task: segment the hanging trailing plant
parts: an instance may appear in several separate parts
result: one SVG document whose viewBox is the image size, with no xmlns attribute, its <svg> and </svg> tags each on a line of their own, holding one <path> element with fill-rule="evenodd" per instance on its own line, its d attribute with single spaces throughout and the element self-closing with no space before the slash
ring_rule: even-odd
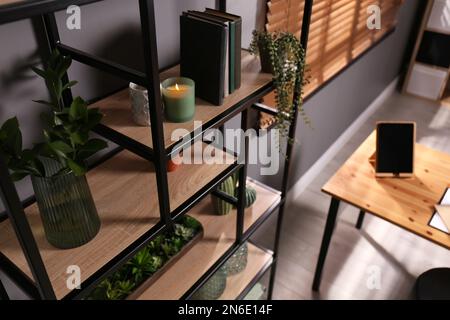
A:
<svg viewBox="0 0 450 320">
<path fill-rule="evenodd" d="M 311 125 L 311 122 L 304 111 L 302 99 L 304 86 L 309 82 L 305 74 L 306 67 L 305 60 L 305 53 L 299 40 L 291 33 L 285 32 L 275 33 L 263 32 L 254 30 L 252 41 L 250 45 L 250 52 L 255 55 L 259 54 L 261 59 L 262 71 L 273 74 L 273 80 L 276 90 L 276 101 L 278 111 L 276 117 L 276 127 L 279 131 L 282 137 L 287 137 L 289 129 L 297 108 L 304 121 L 307 125 Z"/>
</svg>

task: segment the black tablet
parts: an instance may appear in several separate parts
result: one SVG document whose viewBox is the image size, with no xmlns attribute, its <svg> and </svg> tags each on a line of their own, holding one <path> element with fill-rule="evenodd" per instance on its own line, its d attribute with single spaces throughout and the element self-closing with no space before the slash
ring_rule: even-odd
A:
<svg viewBox="0 0 450 320">
<path fill-rule="evenodd" d="M 416 129 L 416 124 L 413 122 L 377 122 L 377 128 L 376 151 L 376 177 L 390 177 L 394 176 L 401 177 L 405 177 L 412 176 L 414 172 L 414 156 Z"/>
</svg>

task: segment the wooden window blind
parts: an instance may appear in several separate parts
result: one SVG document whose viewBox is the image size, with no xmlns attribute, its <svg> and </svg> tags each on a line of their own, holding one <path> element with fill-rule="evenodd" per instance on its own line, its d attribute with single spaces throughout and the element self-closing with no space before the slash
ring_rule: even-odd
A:
<svg viewBox="0 0 450 320">
<path fill-rule="evenodd" d="M 307 63 L 309 67 L 310 83 L 304 91 L 307 96 L 345 67 L 375 43 L 395 26 L 397 14 L 403 0 L 314 0 L 311 21 L 307 54 Z M 279 31 L 288 31 L 300 36 L 304 4 L 304 0 L 269 0 L 268 4 L 266 30 L 270 32 Z M 367 26 L 367 20 L 369 16 L 367 9 L 369 5 L 378 5 L 381 10 L 381 29 L 369 30 Z"/>
</svg>

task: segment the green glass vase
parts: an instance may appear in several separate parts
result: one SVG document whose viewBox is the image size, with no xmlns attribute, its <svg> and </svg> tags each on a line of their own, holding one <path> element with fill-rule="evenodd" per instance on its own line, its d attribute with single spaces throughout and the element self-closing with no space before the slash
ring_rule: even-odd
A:
<svg viewBox="0 0 450 320">
<path fill-rule="evenodd" d="M 42 161 L 46 170 L 46 177 L 38 177 L 32 176 L 31 180 L 44 229 L 46 237 L 49 243 L 58 248 L 63 249 L 68 249 L 78 247 L 88 242 L 95 237 L 100 228 L 100 221 L 90 189 L 85 175 L 81 176 L 76 176 L 72 173 L 67 173 L 60 175 L 52 175 L 62 167 L 59 163 L 51 159 L 47 159 Z"/>
<path fill-rule="evenodd" d="M 227 272 L 225 267 L 222 267 L 213 275 L 211 277 L 201 288 L 199 288 L 197 292 L 196 291 L 192 297 L 192 300 L 216 300 L 222 295 L 225 290 L 226 286 Z"/>
<path fill-rule="evenodd" d="M 245 269 L 247 265 L 248 253 L 248 247 L 247 243 L 245 243 L 227 260 L 226 264 L 227 272 L 228 276 L 237 274 L 241 272 Z"/>
</svg>

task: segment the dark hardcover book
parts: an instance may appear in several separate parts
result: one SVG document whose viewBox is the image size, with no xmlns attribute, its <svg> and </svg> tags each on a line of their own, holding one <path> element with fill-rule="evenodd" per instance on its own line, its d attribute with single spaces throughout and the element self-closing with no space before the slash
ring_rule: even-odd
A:
<svg viewBox="0 0 450 320">
<path fill-rule="evenodd" d="M 216 105 L 223 104 L 224 92 L 225 63 L 226 49 L 226 29 L 224 25 L 197 17 L 191 16 L 184 12 L 180 19 L 180 45 L 181 57 L 180 72 L 181 76 L 190 78 L 195 81 L 196 92 L 196 96 L 206 101 Z"/>
<path fill-rule="evenodd" d="M 231 22 L 227 19 L 213 15 L 204 12 L 189 10 L 187 14 L 191 16 L 203 19 L 224 25 L 226 30 L 225 35 L 226 39 L 225 40 L 226 51 L 225 60 L 225 71 L 224 94 L 224 98 L 234 91 L 234 63 L 234 54 L 232 57 L 234 42 L 231 36 Z"/>
<path fill-rule="evenodd" d="M 225 97 L 230 94 L 235 90 L 235 48 L 235 23 L 229 19 L 224 17 L 208 13 L 209 12 L 192 11 L 188 11 L 188 14 L 222 24 L 226 25 L 228 37 L 227 42 L 227 49 L 228 51 L 226 57 L 229 59 L 226 61 L 227 71 L 226 69 L 225 81 L 229 81 L 225 85 Z"/>
<path fill-rule="evenodd" d="M 233 26 L 234 24 L 234 53 L 235 57 L 234 62 L 234 88 L 239 89 L 241 85 L 241 58 L 242 36 L 242 18 L 239 16 L 220 11 L 214 9 L 208 8 L 204 11 L 207 13 L 219 16 L 228 19 Z"/>
</svg>

